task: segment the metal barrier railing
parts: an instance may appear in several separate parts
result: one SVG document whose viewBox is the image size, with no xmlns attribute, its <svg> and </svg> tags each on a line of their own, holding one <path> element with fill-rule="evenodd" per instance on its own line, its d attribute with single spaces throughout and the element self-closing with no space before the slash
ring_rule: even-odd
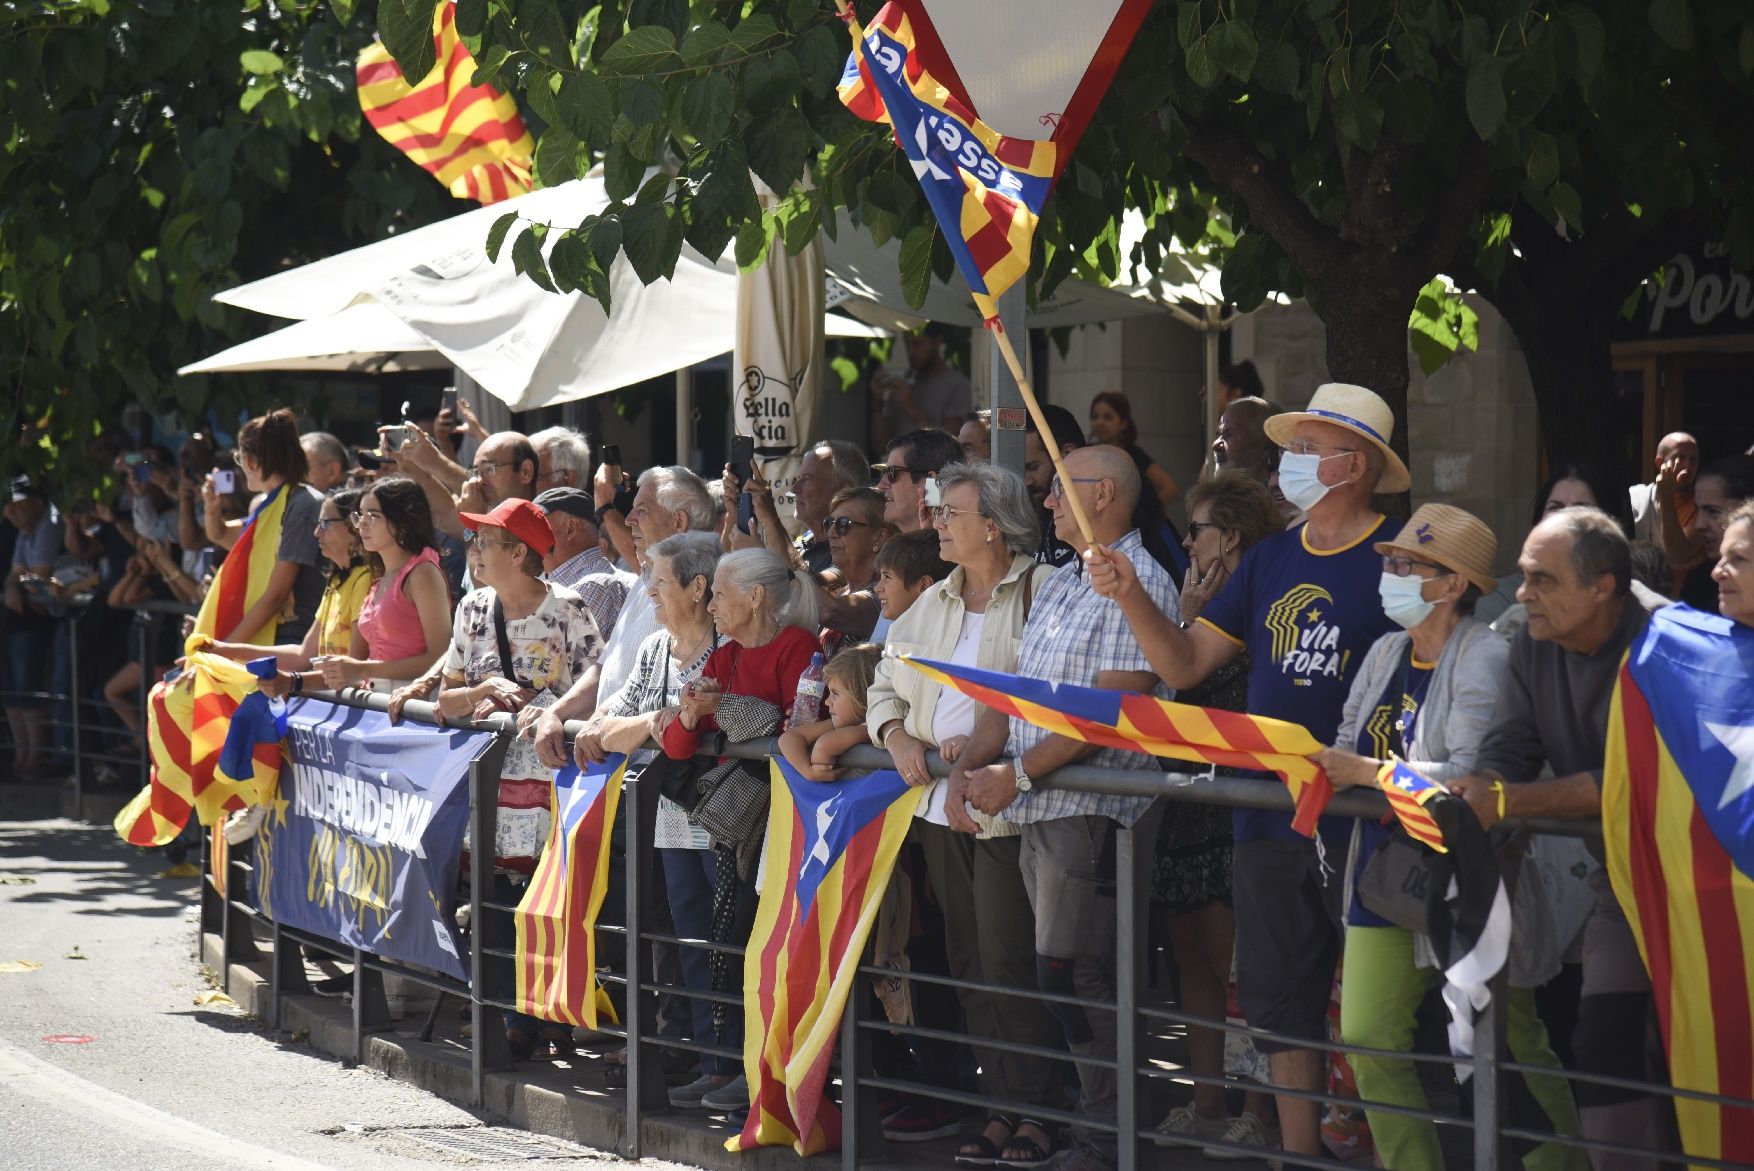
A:
<svg viewBox="0 0 1754 1171">
<path fill-rule="evenodd" d="M 1317 1050 L 1438 1065 L 1454 1065 L 1451 1054 L 1374 1050 L 1342 1043 L 1317 1043 L 1194 1014 L 1148 999 L 1145 877 L 1152 841 L 1139 842 L 1167 804 L 1193 803 L 1290 811 L 1291 796 L 1278 782 L 1071 765 L 1046 778 L 1055 787 L 1154 799 L 1151 809 L 1134 827 L 1120 827 L 1116 840 L 1116 998 L 1113 1004 L 909 971 L 908 981 L 1056 1002 L 1118 1015 L 1117 1044 L 1112 1060 L 979 1037 L 979 1047 L 1071 1063 L 1097 1064 L 1120 1072 L 1114 1122 L 873 1073 L 871 1039 L 877 1032 L 967 1045 L 968 1036 L 915 1024 L 904 1026 L 866 1016 L 865 982 L 894 974 L 865 962 L 841 1024 L 838 1069 L 843 1121 L 841 1160 L 849 1171 L 874 1158 L 883 1142 L 875 1092 L 922 1093 L 936 1099 L 1081 1126 L 1115 1136 L 1120 1171 L 1146 1166 L 1157 1146 L 1191 1146 L 1259 1156 L 1261 1149 L 1154 1131 L 1147 1114 L 1150 1087 L 1162 1081 L 1241 1088 L 1422 1118 L 1442 1127 L 1465 1128 L 1474 1134 L 1472 1167 L 1484 1171 L 1508 1165 L 1503 1139 L 1633 1155 L 1668 1155 L 1508 1124 L 1506 1074 L 1531 1074 L 1754 1109 L 1754 1102 L 1506 1060 L 1503 973 L 1493 984 L 1493 998 L 1478 1018 L 1466 1096 L 1469 1117 L 1307 1091 L 1261 1086 L 1160 1068 L 1145 1058 L 1152 1026 L 1200 1027 Z M 217 882 L 208 856 L 202 891 L 202 930 L 220 935 L 228 985 L 231 960 L 260 960 L 256 924 L 267 931 L 269 971 L 268 1023 L 279 1026 L 283 998 L 310 990 L 299 947 L 353 964 L 352 1058 L 364 1061 L 367 1035 L 392 1025 L 382 979 L 391 974 L 470 1004 L 469 1066 L 473 1101 L 483 1103 L 487 1073 L 513 1067 L 500 1014 L 515 1007 L 486 995 L 488 963 L 513 955 L 485 944 L 484 914 L 511 914 L 515 907 L 489 899 L 493 869 L 491 850 L 471 851 L 468 876 L 471 927 L 468 982 L 393 961 L 270 921 L 243 898 L 252 862 L 232 855 L 223 882 Z M 738 1005 L 742 998 L 661 982 L 647 972 L 652 943 L 741 954 L 741 947 L 647 930 L 644 920 L 654 844 L 637 832 L 646 804 L 657 800 L 656 786 L 629 769 L 621 801 L 623 922 L 596 928 L 628 943 L 621 969 L 601 971 L 602 982 L 625 990 L 625 1022 L 600 1030 L 627 1041 L 622 1155 L 641 1157 L 641 1118 L 670 1107 L 656 1050 L 669 1049 L 741 1059 L 741 1053 L 702 1041 L 651 1035 L 644 1009 L 659 994 Z M 501 715 L 482 721 L 445 721 L 446 727 L 492 731 L 496 739 L 470 766 L 471 835 L 475 844 L 495 841 L 497 786 L 506 748 L 515 732 L 513 717 Z M 1388 805 L 1378 793 L 1352 790 L 1335 795 L 1328 812 L 1358 818 L 1382 818 Z M 772 740 L 706 746 L 712 755 L 764 760 L 775 748 Z M 387 695 L 350 691 L 319 697 L 348 706 L 384 711 Z M 891 764 L 881 749 L 860 747 L 842 758 L 851 767 L 876 768 Z M 1600 832 L 1593 826 L 1569 822 L 1523 822 L 1538 832 L 1583 836 Z M 1274 1152 L 1285 1165 L 1347 1169 L 1352 1162 Z M 436 724 L 434 705 L 413 700 L 402 711 L 409 722 Z M 1739 1164 L 1689 1155 L 1690 1166 L 1730 1168 Z M 949 770 L 934 753 L 927 762 L 937 777 Z M 420 1036 L 429 1040 L 435 1020 L 430 1016 Z"/>
</svg>

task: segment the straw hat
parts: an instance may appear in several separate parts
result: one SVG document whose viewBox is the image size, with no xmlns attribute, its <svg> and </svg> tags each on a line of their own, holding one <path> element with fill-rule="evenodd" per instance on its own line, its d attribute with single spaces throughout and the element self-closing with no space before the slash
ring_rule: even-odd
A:
<svg viewBox="0 0 1754 1171">
<path fill-rule="evenodd" d="M 1373 547 L 1381 555 L 1400 553 L 1440 565 L 1463 576 L 1484 594 L 1492 594 L 1499 584 L 1490 572 L 1496 553 L 1496 537 L 1486 524 L 1465 510 L 1447 504 L 1429 503 L 1417 509 L 1395 538 L 1375 543 Z"/>
<path fill-rule="evenodd" d="M 1412 484 L 1406 465 L 1388 444 L 1394 428 L 1394 413 L 1379 395 L 1361 386 L 1337 383 L 1319 385 L 1306 410 L 1285 412 L 1267 418 L 1263 428 L 1267 438 L 1282 447 L 1289 443 L 1294 426 L 1303 421 L 1317 421 L 1341 427 L 1372 443 L 1385 456 L 1386 466 L 1375 490 L 1386 493 L 1408 491 Z"/>
</svg>

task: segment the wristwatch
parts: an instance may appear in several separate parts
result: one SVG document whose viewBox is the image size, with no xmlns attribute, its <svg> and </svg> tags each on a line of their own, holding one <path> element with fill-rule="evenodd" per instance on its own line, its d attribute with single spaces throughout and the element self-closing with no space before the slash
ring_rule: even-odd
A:
<svg viewBox="0 0 1754 1171">
<path fill-rule="evenodd" d="M 612 511 L 617 512 L 622 512 L 614 500 L 597 508 L 594 514 L 595 521 L 600 528 L 603 525 L 606 514 Z"/>
<path fill-rule="evenodd" d="M 1019 793 L 1029 793 L 1033 788 L 1033 783 L 1022 764 L 1021 755 L 1013 761 L 1015 780 L 1015 787 Z"/>
</svg>

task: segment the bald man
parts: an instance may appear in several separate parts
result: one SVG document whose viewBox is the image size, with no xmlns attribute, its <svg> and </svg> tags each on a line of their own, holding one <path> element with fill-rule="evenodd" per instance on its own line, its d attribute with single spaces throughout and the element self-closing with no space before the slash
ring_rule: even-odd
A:
<svg viewBox="0 0 1754 1171">
<path fill-rule="evenodd" d="M 1266 420 L 1282 411 L 1277 405 L 1263 398 L 1248 396 L 1233 401 L 1223 411 L 1211 449 L 1212 464 L 1216 470 L 1241 470 L 1265 484 L 1276 465 L 1278 452 L 1276 446 L 1266 439 L 1264 428 Z"/>
<path fill-rule="evenodd" d="M 1690 433 L 1673 432 L 1659 440 L 1653 462 L 1656 474 L 1651 483 L 1633 485 L 1628 491 L 1634 522 L 1633 539 L 1650 541 L 1663 547 L 1678 578 L 1705 557 L 1702 543 L 1692 536 L 1695 516 L 1694 487 L 1700 459 L 1698 442 Z"/>
<path fill-rule="evenodd" d="M 1120 825 L 1134 825 L 1151 801 L 1038 786 L 1034 780 L 1075 761 L 1119 769 L 1153 770 L 1155 761 L 1144 754 L 1086 744 L 984 708 L 948 782 L 946 813 L 953 829 L 977 832 L 965 804 L 1023 827 L 1020 862 L 1034 917 L 1037 976 L 1042 990 L 1111 1004 L 1115 991 L 1115 932 L 1088 928 L 1088 924 L 1114 922 L 1114 837 Z M 1166 696 L 1118 604 L 1095 593 L 1077 559 L 1057 568 L 1037 593 L 1023 630 L 1018 673 L 1025 677 Z M 1076 449 L 1063 457 L 1069 484 L 1054 476 L 1047 485 L 1046 501 L 1059 538 L 1082 549 L 1083 539 L 1067 497 L 1076 492 L 1098 544 L 1132 564 L 1143 591 L 1166 614 L 1179 616 L 1179 596 L 1168 573 L 1147 553 L 1132 519 L 1142 490 L 1137 467 L 1127 451 L 1107 445 Z M 1110 1064 L 1077 1064 L 1081 1084 L 1080 1117 L 1113 1123 L 1116 1112 L 1116 1015 L 1055 1001 L 1050 1005 L 1074 1054 Z M 1081 1153 L 1112 1166 L 1115 1136 L 1081 1126 L 1075 1129 Z"/>
</svg>

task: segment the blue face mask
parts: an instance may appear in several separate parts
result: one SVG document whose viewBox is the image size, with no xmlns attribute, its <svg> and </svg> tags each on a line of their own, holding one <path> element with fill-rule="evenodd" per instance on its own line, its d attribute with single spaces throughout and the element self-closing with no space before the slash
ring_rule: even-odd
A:
<svg viewBox="0 0 1754 1171">
<path fill-rule="evenodd" d="M 1307 512 L 1330 491 L 1330 487 L 1319 479 L 1320 464 L 1328 459 L 1349 457 L 1353 452 L 1341 452 L 1323 458 L 1312 453 L 1299 454 L 1287 451 L 1280 458 L 1278 475 L 1280 490 L 1287 500 L 1302 511 Z"/>
<path fill-rule="evenodd" d="M 1385 615 L 1404 629 L 1412 629 L 1425 620 L 1435 609 L 1436 604 L 1423 599 L 1423 589 L 1426 579 L 1413 575 L 1402 577 L 1385 571 L 1380 577 L 1379 590 Z"/>
</svg>

